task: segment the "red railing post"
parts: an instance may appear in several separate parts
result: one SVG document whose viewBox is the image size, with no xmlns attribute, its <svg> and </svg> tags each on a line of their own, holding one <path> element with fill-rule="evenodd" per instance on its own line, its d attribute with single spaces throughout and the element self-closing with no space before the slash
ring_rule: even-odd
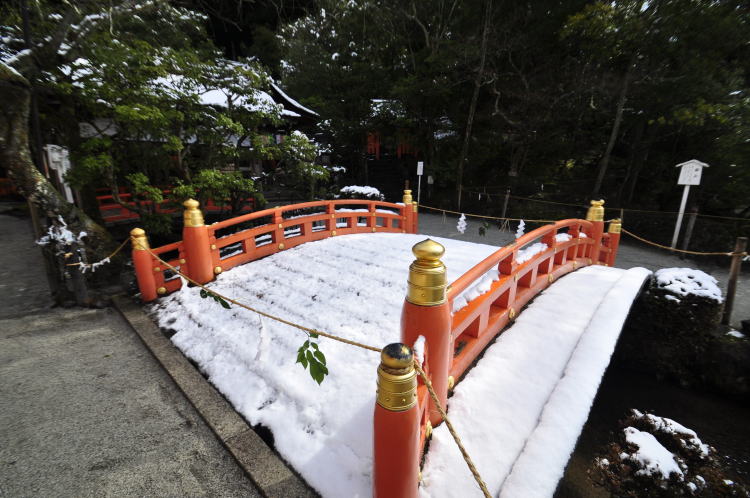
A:
<svg viewBox="0 0 750 498">
<path fill-rule="evenodd" d="M 147 237 L 144 230 L 140 228 L 133 228 L 130 233 L 132 248 L 132 258 L 138 285 L 141 295 L 141 299 L 145 302 L 154 301 L 157 296 L 156 281 L 155 283 L 153 260 L 151 255 L 148 250 L 150 248 Z"/>
<path fill-rule="evenodd" d="M 373 444 L 373 497 L 378 498 L 416 498 L 418 494 L 419 466 L 420 462 L 420 418 L 417 403 L 417 381 L 411 348 L 403 344 L 395 343 L 387 346 L 382 350 L 377 383 L 377 400 L 374 409 Z"/>
<path fill-rule="evenodd" d="M 199 208 L 199 201 L 190 199 L 183 203 L 184 208 L 183 245 L 186 257 L 186 274 L 192 279 L 202 284 L 212 281 L 215 275 L 222 271 L 220 266 L 213 267 L 210 240 L 208 229 L 204 222 L 203 214 Z"/>
<path fill-rule="evenodd" d="M 615 219 L 610 222 L 608 229 L 610 253 L 608 255 L 607 266 L 614 266 L 616 259 L 620 241 L 621 235 L 621 219 Z"/>
<path fill-rule="evenodd" d="M 372 233 L 376 231 L 377 223 L 376 211 L 376 207 L 374 202 L 368 202 L 368 211 L 366 223 L 366 226 L 372 229 Z"/>
<path fill-rule="evenodd" d="M 588 210 L 586 220 L 592 222 L 592 227 L 590 236 L 593 243 L 589 246 L 589 250 L 587 252 L 587 257 L 591 260 L 590 264 L 597 264 L 599 261 L 600 250 L 602 243 L 602 238 L 604 226 L 603 217 L 604 219 L 604 200 L 592 200 L 591 205 Z"/>
<path fill-rule="evenodd" d="M 284 220 L 283 217 L 283 213 L 281 209 L 275 209 L 273 216 L 273 222 L 276 226 L 274 233 L 273 240 L 278 246 L 279 251 L 285 249 L 284 239 L 285 241 L 285 236 L 283 224 Z"/>
<path fill-rule="evenodd" d="M 407 296 L 402 310 L 401 323 L 401 334 L 402 342 L 408 345 L 413 345 L 420 335 L 425 337 L 430 353 L 430 360 L 431 381 L 441 405 L 446 407 L 450 368 L 453 355 L 451 335 L 451 312 L 446 297 L 446 268 L 441 259 L 446 249 L 442 245 L 429 238 L 413 246 L 412 251 L 416 259 L 410 266 Z M 441 416 L 430 399 L 429 418 L 434 427 L 441 422 Z"/>
<path fill-rule="evenodd" d="M 326 214 L 330 217 L 326 221 L 326 225 L 328 232 L 332 235 L 336 235 L 333 233 L 337 227 L 337 223 L 335 213 L 335 204 L 329 201 L 326 207 Z"/>
<path fill-rule="evenodd" d="M 404 216 L 402 229 L 407 233 L 414 233 L 413 228 L 413 216 L 414 218 L 413 210 L 411 206 L 412 202 L 412 191 L 405 188 L 403 196 L 403 202 L 404 206 L 403 211 Z"/>
</svg>

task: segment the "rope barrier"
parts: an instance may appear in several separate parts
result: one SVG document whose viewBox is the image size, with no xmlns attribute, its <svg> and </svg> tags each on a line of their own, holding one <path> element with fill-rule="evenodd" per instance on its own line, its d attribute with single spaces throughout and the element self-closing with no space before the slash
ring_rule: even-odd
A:
<svg viewBox="0 0 750 498">
<path fill-rule="evenodd" d="M 462 442 L 446 413 L 440 403 L 429 379 L 415 358 L 414 364 L 415 368 L 423 380 L 434 403 L 446 424 L 451 435 L 459 448 L 460 451 L 475 480 L 479 486 L 485 498 L 492 498 L 488 490 L 485 483 L 481 477 L 472 460 L 462 443 Z"/>
<path fill-rule="evenodd" d="M 309 334 L 313 334 L 321 336 L 344 343 L 380 353 L 383 349 L 364 344 L 304 326 L 284 319 L 266 312 L 257 309 L 210 289 L 194 280 L 181 272 L 176 268 L 165 261 L 149 249 L 145 248 L 155 259 L 186 280 L 196 286 L 206 291 L 238 306 L 265 317 L 303 331 Z"/>
<path fill-rule="evenodd" d="M 66 266 L 75 266 L 92 267 L 97 266 L 109 261 L 113 257 L 121 251 L 130 240 L 131 239 L 127 238 L 121 243 L 117 249 L 105 258 L 95 263 L 85 263 L 81 262 L 71 263 L 66 264 Z M 72 253 L 67 253 L 65 256 L 66 259 L 72 255 Z"/>
<path fill-rule="evenodd" d="M 585 210 L 588 206 L 582 204 L 578 204 L 554 201 L 536 199 L 513 195 L 508 195 L 509 198 L 532 202 L 581 208 Z M 680 212 L 672 211 L 646 210 L 640 209 L 613 207 L 604 206 L 607 210 L 658 214 L 663 215 L 678 215 Z M 728 220 L 750 222 L 750 218 L 724 216 L 696 213 L 696 216 L 707 218 Z M 487 195 L 493 195 L 497 197 L 502 197 L 506 194 L 499 192 L 493 193 L 470 190 L 462 188 L 462 190 L 468 193 Z"/>
<path fill-rule="evenodd" d="M 507 221 L 518 221 L 542 223 L 554 223 L 558 220 L 536 219 L 514 218 L 488 216 L 468 213 L 464 213 L 456 211 L 428 206 L 419 203 L 418 207 L 445 213 L 449 213 L 459 215 L 463 214 L 468 217 L 478 218 L 483 219 L 502 220 Z"/>
<path fill-rule="evenodd" d="M 252 307 L 208 288 L 185 275 L 176 268 L 165 261 L 149 249 L 141 247 L 147 251 L 159 262 L 194 285 L 238 306 L 265 317 L 303 331 L 309 334 L 314 334 L 364 349 L 380 353 L 383 349 L 354 341 L 338 336 L 301 325 Z M 466 463 L 486 498 L 491 498 L 484 482 L 463 445 L 444 409 L 438 399 L 431 382 L 419 364 L 415 360 L 415 368 L 422 378 L 435 405 L 446 424 L 454 440 L 458 446 Z"/>
<path fill-rule="evenodd" d="M 713 256 L 719 255 L 731 257 L 737 255 L 742 256 L 746 256 L 747 252 L 738 253 L 732 252 L 703 252 L 684 250 L 674 248 L 653 242 L 638 236 L 622 227 L 622 232 L 644 243 L 663 249 L 676 252 L 694 255 Z"/>
</svg>

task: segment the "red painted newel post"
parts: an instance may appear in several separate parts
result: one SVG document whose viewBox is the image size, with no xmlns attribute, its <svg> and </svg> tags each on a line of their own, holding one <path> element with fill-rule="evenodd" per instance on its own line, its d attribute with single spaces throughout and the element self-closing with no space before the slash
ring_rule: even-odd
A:
<svg viewBox="0 0 750 498">
<path fill-rule="evenodd" d="M 445 408 L 449 384 L 449 374 L 453 356 L 451 336 L 451 313 L 446 296 L 446 268 L 441 259 L 446 249 L 442 245 L 429 238 L 413 246 L 412 251 L 416 259 L 410 266 L 407 296 L 402 309 L 401 324 L 401 339 L 404 344 L 413 346 L 420 335 L 425 337 L 429 354 L 428 358 L 431 375 L 431 381 L 441 405 Z M 430 398 L 429 411 L 429 419 L 434 427 L 443 420 Z"/>
<path fill-rule="evenodd" d="M 411 349 L 404 344 L 396 343 L 385 347 L 381 354 L 381 361 L 378 371 L 377 401 L 374 410 L 373 447 L 373 496 L 377 498 L 416 498 L 418 494 L 420 443 L 420 431 L 419 412 L 417 404 L 417 381 Z"/>
<path fill-rule="evenodd" d="M 621 236 L 621 219 L 615 219 L 610 222 L 608 229 L 609 239 L 609 246 L 611 251 L 608 256 L 607 265 L 611 267 L 615 264 Z"/>
<path fill-rule="evenodd" d="M 591 264 L 597 264 L 599 261 L 604 225 L 603 219 L 604 217 L 604 200 L 592 200 L 591 205 L 588 210 L 586 220 L 592 222 L 592 227 L 590 236 L 593 242 L 589 247 L 587 257 L 591 260 Z"/>
<path fill-rule="evenodd" d="M 141 299 L 145 302 L 156 300 L 157 294 L 156 283 L 154 275 L 154 267 L 152 257 L 148 250 L 150 248 L 147 237 L 144 230 L 140 228 L 133 228 L 130 233 L 132 248 L 132 257 L 138 285 L 141 295 Z"/>
<path fill-rule="evenodd" d="M 183 203 L 185 209 L 184 213 L 183 244 L 186 262 L 186 274 L 192 279 L 202 284 L 212 281 L 215 275 L 221 272 L 220 265 L 214 268 L 212 264 L 212 252 L 208 230 L 204 222 L 203 214 L 199 208 L 199 202 L 193 199 L 189 199 Z"/>
<path fill-rule="evenodd" d="M 411 205 L 413 201 L 412 200 L 412 191 L 408 189 L 404 190 L 403 199 L 404 206 L 403 210 L 404 218 L 403 222 L 404 226 L 402 228 L 405 233 L 415 233 L 413 230 L 413 223 L 414 213 Z"/>
</svg>

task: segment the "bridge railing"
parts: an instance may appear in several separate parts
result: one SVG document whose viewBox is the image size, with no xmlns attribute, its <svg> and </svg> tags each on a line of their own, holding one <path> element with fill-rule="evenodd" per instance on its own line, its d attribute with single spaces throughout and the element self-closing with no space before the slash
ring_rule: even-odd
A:
<svg viewBox="0 0 750 498">
<path fill-rule="evenodd" d="M 209 225 L 205 224 L 203 214 L 196 200 L 185 201 L 183 240 L 150 250 L 189 277 L 202 284 L 212 280 L 220 273 L 228 269 L 304 243 L 340 235 L 378 232 L 417 233 L 417 205 L 412 200 L 410 190 L 405 190 L 403 203 L 350 199 L 301 203 L 254 212 Z M 146 250 L 148 243 L 144 230 L 137 228 L 131 231 L 134 265 L 142 300 L 147 302 L 180 289 L 182 282 L 178 275 L 166 268 Z"/>
<path fill-rule="evenodd" d="M 556 279 L 578 268 L 594 264 L 614 265 L 620 237 L 620 221 L 612 220 L 608 232 L 604 234 L 603 201 L 593 201 L 586 219 L 567 219 L 536 229 L 490 255 L 448 286 L 445 267 L 441 260 L 444 253 L 443 246 L 429 239 L 414 246 L 415 261 L 410 266 L 407 296 L 403 306 L 401 324 L 401 343 L 409 346 L 424 342 L 424 367 L 441 405 L 446 408 L 448 392 L 504 327 L 516 317 L 521 308 Z M 373 486 L 374 496 L 412 498 L 417 496 L 419 467 L 425 443 L 433 427 L 442 422 L 442 418 L 431 398 L 425 395 L 421 380 L 410 380 L 412 387 L 394 381 L 394 371 L 405 380 L 407 367 L 388 355 L 386 347 L 378 373 L 378 391 L 374 420 L 374 457 Z M 393 399 L 411 401 L 394 405 Z"/>
<path fill-rule="evenodd" d="M 153 207 L 155 213 L 166 214 L 170 214 L 178 212 L 178 208 L 172 207 L 167 207 L 167 200 L 155 204 L 154 201 L 146 200 L 134 201 L 131 193 L 120 193 L 119 198 L 125 205 L 116 202 L 113 195 L 100 195 L 96 196 L 97 203 L 100 215 L 105 223 L 113 223 L 123 221 L 129 221 L 139 219 L 140 215 L 136 210 L 139 205 L 144 206 Z M 217 205 L 213 199 L 208 199 L 203 208 L 204 212 L 214 213 L 218 213 L 225 209 L 222 205 Z M 252 211 L 255 207 L 255 198 L 247 198 L 241 211 Z M 162 193 L 168 195 L 171 191 L 163 189 Z"/>
</svg>

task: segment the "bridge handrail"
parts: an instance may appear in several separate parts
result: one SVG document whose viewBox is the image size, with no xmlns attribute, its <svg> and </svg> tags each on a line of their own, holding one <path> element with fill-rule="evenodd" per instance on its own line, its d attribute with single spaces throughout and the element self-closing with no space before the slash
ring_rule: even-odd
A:
<svg viewBox="0 0 750 498">
<path fill-rule="evenodd" d="M 403 204 L 361 199 L 345 199 L 307 202 L 271 208 L 242 215 L 206 226 L 197 201 L 191 199 L 185 202 L 183 240 L 154 249 L 152 254 L 163 254 L 177 250 L 179 256 L 168 261 L 198 283 L 207 283 L 225 270 L 295 246 L 303 243 L 339 235 L 370 232 L 417 233 L 417 205 L 412 202 L 410 191 L 405 191 Z M 147 247 L 148 242 L 142 229 L 135 229 L 130 233 L 133 244 L 133 259 L 142 300 L 147 302 L 179 289 L 182 285 L 180 278 L 166 278 L 158 262 L 149 252 L 138 248 L 136 238 Z M 222 235 L 218 232 L 246 223 L 267 218 L 271 220 L 258 226 L 238 230 L 233 233 Z M 294 215 L 295 211 L 317 208 L 322 211 L 308 214 Z M 292 216 L 284 217 L 289 212 Z"/>
<path fill-rule="evenodd" d="M 376 201 L 353 199 L 345 200 L 314 201 L 270 208 L 264 210 L 258 211 L 215 223 L 209 226 L 214 230 L 225 228 L 237 224 L 268 216 L 273 216 L 279 212 L 283 213 L 289 211 L 319 207 L 325 207 L 329 205 L 354 205 L 358 204 L 365 205 L 369 205 L 373 204 L 377 207 L 386 207 L 401 210 L 405 207 L 399 204 L 380 201 Z M 319 214 L 311 214 L 310 216 L 315 216 Z M 291 218 L 294 219 L 302 219 L 300 218 Z M 289 219 L 285 217 L 285 221 Z"/>
<path fill-rule="evenodd" d="M 378 391 L 374 422 L 374 459 L 373 482 L 375 496 L 400 496 L 414 498 L 418 497 L 418 486 L 416 482 L 425 442 L 432 427 L 443 421 L 438 405 L 446 406 L 449 391 L 492 341 L 516 316 L 521 308 L 556 279 L 576 269 L 593 264 L 613 265 L 617 254 L 621 228 L 619 219 L 611 221 L 608 233 L 604 233 L 604 201 L 593 201 L 585 219 L 566 219 L 541 227 L 522 236 L 513 243 L 497 250 L 459 277 L 449 287 L 446 280 L 447 270 L 441 259 L 446 248 L 432 240 L 424 240 L 411 249 L 417 259 L 410 266 L 407 296 L 403 306 L 401 320 L 401 344 L 410 346 L 420 341 L 424 343 L 424 359 L 437 402 L 422 395 L 422 382 L 415 382 L 413 391 L 405 393 L 401 384 L 396 384 L 389 371 L 397 360 L 381 357 L 381 366 L 378 371 Z M 491 284 L 478 286 L 471 300 L 459 309 L 455 309 L 456 299 L 496 268 L 497 276 L 491 273 Z M 517 262 L 517 255 L 521 249 L 540 239 L 547 246 Z M 411 397 L 413 404 L 405 408 L 392 405 L 394 398 L 403 402 Z M 570 237 L 557 237 L 559 231 L 567 228 Z"/>
<path fill-rule="evenodd" d="M 477 264 L 450 284 L 447 291 L 449 301 L 451 301 L 471 286 L 477 279 L 481 278 L 490 270 L 512 255 L 515 257 L 518 251 L 541 237 L 543 237 L 551 232 L 557 233 L 559 229 L 575 227 L 583 228 L 590 233 L 592 226 L 590 221 L 579 219 L 567 219 L 560 220 L 551 225 L 545 225 L 525 234 L 519 238 L 512 244 L 502 247 Z"/>
</svg>

